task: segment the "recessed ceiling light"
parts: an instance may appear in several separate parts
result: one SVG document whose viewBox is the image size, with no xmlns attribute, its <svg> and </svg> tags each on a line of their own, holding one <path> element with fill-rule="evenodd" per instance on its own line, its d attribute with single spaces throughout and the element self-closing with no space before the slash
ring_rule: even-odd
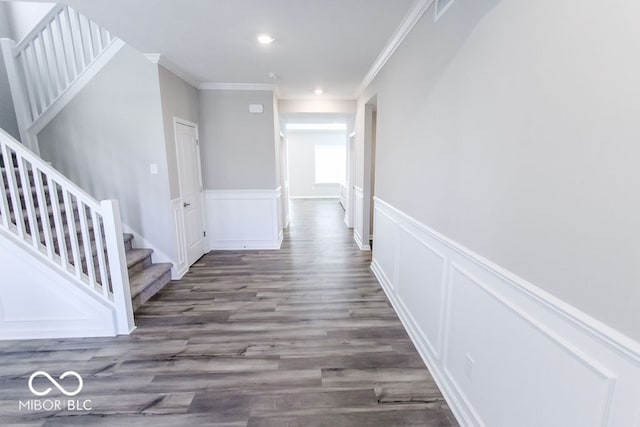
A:
<svg viewBox="0 0 640 427">
<path fill-rule="evenodd" d="M 317 89 L 315 89 L 314 92 L 315 94 L 319 95 L 323 93 L 323 90 L 319 88 Z"/>
<path fill-rule="evenodd" d="M 275 40 L 275 38 L 268 34 L 259 34 L 257 38 L 258 42 L 265 45 L 270 44 Z"/>
</svg>

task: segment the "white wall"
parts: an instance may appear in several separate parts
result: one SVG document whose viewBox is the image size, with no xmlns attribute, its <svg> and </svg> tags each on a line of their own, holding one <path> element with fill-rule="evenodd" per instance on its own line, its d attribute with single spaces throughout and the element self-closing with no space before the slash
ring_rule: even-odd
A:
<svg viewBox="0 0 640 427">
<path fill-rule="evenodd" d="M 340 187 L 339 183 L 331 184 L 315 184 L 315 147 L 318 145 L 342 145 L 346 147 L 346 133 L 343 131 L 287 131 L 287 135 L 289 154 L 289 165 L 290 197 L 338 197 Z"/>
<path fill-rule="evenodd" d="M 126 45 L 73 100 L 46 127 L 38 136 L 42 157 L 84 189 L 98 199 L 114 198 L 119 200 L 123 222 L 127 227 L 150 243 L 162 259 L 175 259 L 176 245 L 173 229 L 173 215 L 171 209 L 165 136 L 163 126 L 158 68 L 133 49 Z M 158 165 L 158 174 L 153 176 L 150 172 L 150 164 Z"/>
<path fill-rule="evenodd" d="M 242 190 L 267 189 L 272 190 L 277 187 L 276 170 L 276 143 L 274 139 L 274 125 L 273 92 L 266 91 L 200 90 L 199 94 L 200 124 L 200 134 L 204 188 L 212 190 Z M 249 113 L 249 104 L 263 104 L 264 112 L 260 114 Z"/>
<path fill-rule="evenodd" d="M 458 0 L 437 24 L 430 9 L 382 71 L 363 98 L 378 93 L 378 137 L 376 183 L 377 195 L 447 236 L 632 337 L 640 340 L 640 312 L 634 303 L 640 299 L 640 287 L 630 285 L 640 282 L 640 269 L 636 268 L 640 235 L 636 219 L 640 214 L 640 194 L 628 184 L 640 181 L 638 138 L 640 134 L 640 80 L 640 60 L 630 53 L 640 46 L 640 37 L 635 24 L 640 17 L 640 4 L 615 1 L 602 10 L 600 1 L 588 0 L 577 5 L 569 0 L 554 1 L 553 10 L 536 2 Z"/>
<path fill-rule="evenodd" d="M 0 103 L 0 128 L 4 129 L 15 138 L 19 140 L 20 138 L 15 112 L 5 65 L 3 56 L 0 53 L 0 100 L 3 100 Z M 11 31 L 7 15 L 6 2 L 0 2 L 0 38 L 11 38 Z"/>
<path fill-rule="evenodd" d="M 403 213 L 381 200 L 376 200 L 374 242 L 372 268 L 458 420 L 462 426 L 521 427 L 560 426 L 636 426 L 638 421 L 638 402 L 640 398 L 640 346 L 543 291 Z"/>
<path fill-rule="evenodd" d="M 4 2 L 6 6 L 5 12 L 10 25 L 11 33 L 10 38 L 17 42 L 21 41 L 42 19 L 55 5 L 55 3 L 37 2 L 9 1 Z"/>
<path fill-rule="evenodd" d="M 550 5 L 538 2 L 483 0 L 457 0 L 437 23 L 431 7 L 359 100 L 357 117 L 358 185 L 364 181 L 364 103 L 377 94 L 376 196 L 382 201 L 375 217 L 373 267 L 458 416 L 465 425 L 637 425 L 640 394 L 640 311 L 636 308 L 640 297 L 638 258 L 640 194 L 631 183 L 640 182 L 638 139 L 640 135 L 640 62 L 634 53 L 640 46 L 640 4 L 615 0 L 603 8 L 601 2 L 561 0 Z"/>
<path fill-rule="evenodd" d="M 0 283 L 0 340 L 82 337 L 115 336 L 117 332 L 114 320 L 114 309 L 94 298 L 84 289 L 82 284 L 76 284 L 68 277 L 63 277 L 60 272 L 40 259 L 13 238 L 0 231 L 0 259 L 2 259 L 2 279 Z"/>
</svg>

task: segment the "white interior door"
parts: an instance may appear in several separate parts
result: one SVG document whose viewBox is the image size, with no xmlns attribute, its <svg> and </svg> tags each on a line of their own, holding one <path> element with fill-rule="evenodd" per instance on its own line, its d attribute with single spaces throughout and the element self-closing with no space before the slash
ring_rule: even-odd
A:
<svg viewBox="0 0 640 427">
<path fill-rule="evenodd" d="M 175 123 L 180 187 L 183 208 L 187 259 L 189 266 L 199 259 L 206 251 L 205 236 L 203 221 L 202 194 L 202 181 L 199 150 L 199 144 L 196 127 L 178 122 Z"/>
</svg>

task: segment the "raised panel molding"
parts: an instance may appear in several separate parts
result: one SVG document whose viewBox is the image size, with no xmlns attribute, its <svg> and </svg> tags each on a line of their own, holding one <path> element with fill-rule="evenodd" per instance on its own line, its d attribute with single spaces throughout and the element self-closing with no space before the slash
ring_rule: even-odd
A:
<svg viewBox="0 0 640 427">
<path fill-rule="evenodd" d="M 372 269 L 461 425 L 478 426 L 530 426 L 549 425 L 578 426 L 638 426 L 640 394 L 640 344 L 634 341 L 444 236 L 376 197 Z"/>
<path fill-rule="evenodd" d="M 354 230 L 353 238 L 360 250 L 370 250 L 369 242 L 364 243 L 360 230 L 362 230 L 363 219 L 364 203 L 364 196 L 363 189 L 354 185 L 354 226 L 353 230 Z"/>
<path fill-rule="evenodd" d="M 282 243 L 283 235 L 279 220 L 280 210 L 281 188 L 273 190 L 205 190 L 206 216 L 206 228 L 208 232 L 208 241 L 212 250 L 240 250 L 279 249 Z"/>
</svg>

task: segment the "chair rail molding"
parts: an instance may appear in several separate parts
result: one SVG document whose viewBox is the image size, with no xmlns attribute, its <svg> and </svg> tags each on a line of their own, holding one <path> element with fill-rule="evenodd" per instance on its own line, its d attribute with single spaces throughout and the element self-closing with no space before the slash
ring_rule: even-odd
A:
<svg viewBox="0 0 640 427">
<path fill-rule="evenodd" d="M 372 269 L 461 425 L 477 426 L 518 425 L 576 425 L 623 426 L 638 425 L 640 393 L 640 344 L 530 283 L 423 224 L 380 199 L 375 198 L 374 241 Z"/>
</svg>

